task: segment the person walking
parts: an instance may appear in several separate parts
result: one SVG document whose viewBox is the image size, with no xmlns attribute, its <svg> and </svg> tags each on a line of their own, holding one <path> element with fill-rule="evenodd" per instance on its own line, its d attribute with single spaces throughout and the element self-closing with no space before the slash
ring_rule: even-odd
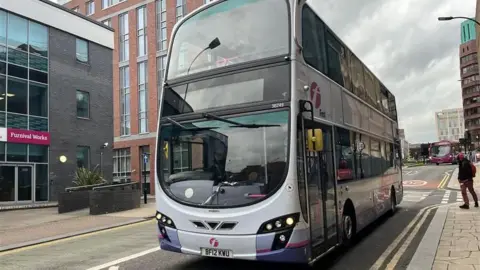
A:
<svg viewBox="0 0 480 270">
<path fill-rule="evenodd" d="M 465 158 L 463 153 L 459 153 L 458 158 L 459 169 L 458 172 L 458 180 L 460 184 L 461 189 L 461 193 L 464 201 L 464 204 L 459 207 L 465 209 L 469 209 L 469 199 L 467 193 L 467 189 L 471 194 L 475 203 L 475 207 L 479 207 L 478 202 L 478 198 L 473 186 L 473 182 L 474 172 L 472 166 L 474 166 L 469 160 Z"/>
</svg>

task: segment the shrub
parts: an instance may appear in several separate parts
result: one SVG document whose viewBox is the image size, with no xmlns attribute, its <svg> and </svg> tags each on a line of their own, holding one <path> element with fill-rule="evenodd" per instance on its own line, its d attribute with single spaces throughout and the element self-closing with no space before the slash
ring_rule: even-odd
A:
<svg viewBox="0 0 480 270">
<path fill-rule="evenodd" d="M 76 186 L 84 186 L 102 184 L 106 182 L 101 173 L 98 169 L 98 165 L 92 170 L 90 170 L 86 168 L 82 167 L 78 168 L 75 172 L 73 184 Z"/>
</svg>

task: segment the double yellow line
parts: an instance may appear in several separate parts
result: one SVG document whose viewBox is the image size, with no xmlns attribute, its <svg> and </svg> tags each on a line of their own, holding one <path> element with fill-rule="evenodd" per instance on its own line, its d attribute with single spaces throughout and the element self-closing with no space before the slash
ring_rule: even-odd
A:
<svg viewBox="0 0 480 270">
<path fill-rule="evenodd" d="M 442 189 L 447 185 L 450 175 L 446 174 L 445 175 L 442 180 L 437 187 L 438 189 Z"/>
</svg>

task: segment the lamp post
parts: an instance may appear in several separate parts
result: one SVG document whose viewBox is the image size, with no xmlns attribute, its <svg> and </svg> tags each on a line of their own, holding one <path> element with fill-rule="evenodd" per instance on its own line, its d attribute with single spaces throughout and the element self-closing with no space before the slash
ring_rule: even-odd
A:
<svg viewBox="0 0 480 270">
<path fill-rule="evenodd" d="M 105 142 L 100 148 L 100 171 L 103 177 L 103 152 L 106 147 L 108 147 L 108 142 Z"/>
<path fill-rule="evenodd" d="M 457 19 L 464 19 L 472 21 L 476 23 L 476 24 L 480 26 L 480 23 L 474 19 L 466 17 L 460 16 L 449 16 L 445 17 L 438 17 L 438 21 L 447 21 Z"/>
</svg>

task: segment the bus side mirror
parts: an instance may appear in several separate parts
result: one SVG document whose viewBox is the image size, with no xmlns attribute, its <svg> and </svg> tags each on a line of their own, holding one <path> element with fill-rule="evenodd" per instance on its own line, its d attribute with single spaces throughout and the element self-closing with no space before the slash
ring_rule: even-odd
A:
<svg viewBox="0 0 480 270">
<path fill-rule="evenodd" d="M 307 135 L 307 149 L 310 151 L 323 151 L 323 133 L 321 129 L 309 129 Z"/>
</svg>

